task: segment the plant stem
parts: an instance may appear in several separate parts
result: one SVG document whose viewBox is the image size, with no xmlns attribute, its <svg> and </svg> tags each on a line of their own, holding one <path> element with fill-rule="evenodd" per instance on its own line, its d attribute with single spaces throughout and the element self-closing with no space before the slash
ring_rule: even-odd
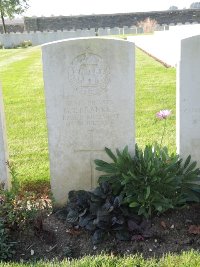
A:
<svg viewBox="0 0 200 267">
<path fill-rule="evenodd" d="M 163 132 L 160 144 L 160 148 L 161 147 L 163 139 L 165 133 L 166 127 L 166 123 L 167 119 L 163 119 L 165 120 Z"/>
</svg>

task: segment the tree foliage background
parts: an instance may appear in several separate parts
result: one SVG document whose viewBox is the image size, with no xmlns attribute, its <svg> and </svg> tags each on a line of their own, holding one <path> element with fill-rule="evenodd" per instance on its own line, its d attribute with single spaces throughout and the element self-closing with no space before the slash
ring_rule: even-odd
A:
<svg viewBox="0 0 200 267">
<path fill-rule="evenodd" d="M 176 6 L 171 6 L 170 5 L 169 10 L 178 10 L 178 7 Z"/>
<path fill-rule="evenodd" d="M 1 18 L 3 26 L 4 31 L 6 34 L 5 17 L 7 17 L 11 19 L 13 18 L 15 14 L 21 14 L 29 7 L 28 2 L 28 0 L 0 0 L 0 10 Z"/>
<path fill-rule="evenodd" d="M 190 8 L 195 9 L 200 9 L 200 2 L 193 2 L 190 6 Z"/>
</svg>

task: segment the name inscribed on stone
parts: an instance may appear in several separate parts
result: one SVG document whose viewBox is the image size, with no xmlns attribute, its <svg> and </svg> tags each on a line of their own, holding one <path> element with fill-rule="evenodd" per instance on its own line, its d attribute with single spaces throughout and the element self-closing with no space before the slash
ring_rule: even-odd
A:
<svg viewBox="0 0 200 267">
<path fill-rule="evenodd" d="M 64 111 L 64 120 L 66 121 L 66 125 L 69 126 L 80 127 L 82 126 L 91 129 L 98 127 L 105 127 L 105 124 L 111 126 L 114 122 L 119 116 L 119 114 L 115 111 L 114 110 L 113 105 L 111 100 L 94 99 L 90 100 L 87 99 L 77 100 L 73 97 L 70 101 L 70 99 L 66 99 L 65 103 L 66 103 Z"/>
</svg>

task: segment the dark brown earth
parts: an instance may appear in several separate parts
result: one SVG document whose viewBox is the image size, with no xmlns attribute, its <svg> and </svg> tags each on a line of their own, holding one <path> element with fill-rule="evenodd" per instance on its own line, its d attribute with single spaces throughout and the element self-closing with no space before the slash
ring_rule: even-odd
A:
<svg viewBox="0 0 200 267">
<path fill-rule="evenodd" d="M 50 259 L 57 258 L 59 261 L 66 257 L 71 258 L 78 258 L 87 255 L 96 255 L 102 253 L 118 255 L 141 253 L 146 258 L 154 256 L 159 257 L 170 252 L 179 253 L 183 251 L 187 251 L 192 249 L 199 250 L 200 248 L 200 205 L 195 204 L 178 210 L 173 210 L 152 219 L 153 237 L 138 241 L 120 241 L 111 236 L 110 236 L 108 240 L 100 244 L 94 246 L 91 241 L 90 234 L 84 230 L 80 229 L 74 229 L 62 219 L 58 216 L 56 212 L 43 219 L 38 218 L 34 224 L 25 231 L 21 232 L 13 233 L 13 241 L 17 242 L 16 245 L 16 252 L 14 256 L 14 260 L 22 260 L 26 261 L 29 260 Z"/>
</svg>

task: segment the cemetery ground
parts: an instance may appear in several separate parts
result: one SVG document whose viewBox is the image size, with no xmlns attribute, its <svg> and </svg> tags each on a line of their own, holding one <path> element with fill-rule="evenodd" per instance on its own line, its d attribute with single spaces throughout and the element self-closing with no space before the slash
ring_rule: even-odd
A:
<svg viewBox="0 0 200 267">
<path fill-rule="evenodd" d="M 111 235 L 108 240 L 98 245 L 92 244 L 90 235 L 82 229 L 73 229 L 59 213 L 55 212 L 47 216 L 42 212 L 33 220 L 26 230 L 19 232 L 17 228 L 12 233 L 12 240 L 16 244 L 13 260 L 19 261 L 23 259 L 25 261 L 50 260 L 57 257 L 57 260 L 79 258 L 85 255 L 97 255 L 102 252 L 112 257 L 108 258 L 100 256 L 95 259 L 91 258 L 74 263 L 74 266 L 134 266 L 176 266 L 198 266 L 199 254 L 195 252 L 174 257 L 169 256 L 164 259 L 145 261 L 139 257 L 131 260 L 128 255 L 136 253 L 141 254 L 146 258 L 154 257 L 158 258 L 169 252 L 179 253 L 193 249 L 198 250 L 200 243 L 200 235 L 199 224 L 200 220 L 199 205 L 195 204 L 178 210 L 172 210 L 152 219 L 152 236 L 146 239 L 139 235 L 134 241 L 116 241 Z M 37 197 L 49 205 L 49 175 L 47 133 L 41 61 L 41 52 L 39 47 L 29 48 L 30 49 L 0 50 L 0 78 L 2 82 L 5 109 L 10 161 L 13 165 L 20 183 L 21 196 L 27 191 L 34 191 Z M 163 129 L 163 121 L 156 121 L 155 113 L 162 109 L 172 110 L 172 115 L 167 121 L 166 133 L 164 137 L 163 144 L 168 146 L 171 152 L 175 152 L 175 68 L 166 68 L 137 49 L 136 64 L 136 140 L 139 146 L 143 147 L 149 143 L 160 142 Z M 127 255 L 125 259 L 114 257 Z"/>
</svg>

